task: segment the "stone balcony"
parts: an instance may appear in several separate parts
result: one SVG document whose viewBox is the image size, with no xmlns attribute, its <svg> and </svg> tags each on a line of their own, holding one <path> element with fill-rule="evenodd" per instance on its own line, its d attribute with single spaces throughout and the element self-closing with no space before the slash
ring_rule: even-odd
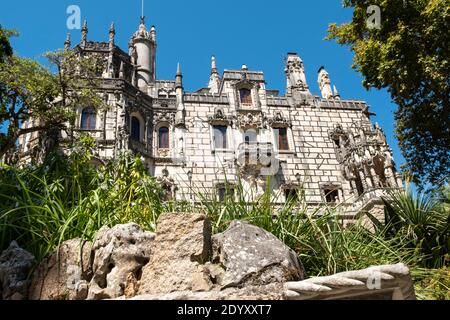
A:
<svg viewBox="0 0 450 320">
<path fill-rule="evenodd" d="M 151 149 L 151 144 L 147 143 L 143 141 L 138 141 L 131 138 L 130 137 L 128 141 L 129 149 L 130 149 L 135 152 L 140 154 L 143 156 L 147 157 L 151 157 L 152 156 Z"/>
<path fill-rule="evenodd" d="M 246 173 L 251 174 L 259 174 L 263 168 L 269 168 L 273 163 L 275 158 L 275 154 L 274 149 L 272 143 L 245 142 L 240 144 L 237 149 L 236 154 L 237 165 L 239 166 L 240 170 Z"/>
</svg>

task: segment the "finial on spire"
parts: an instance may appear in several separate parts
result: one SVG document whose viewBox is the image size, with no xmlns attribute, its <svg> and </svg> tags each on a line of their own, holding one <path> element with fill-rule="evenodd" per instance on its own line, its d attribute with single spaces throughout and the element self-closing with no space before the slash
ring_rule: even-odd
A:
<svg viewBox="0 0 450 320">
<path fill-rule="evenodd" d="M 217 67 L 216 58 L 213 54 L 212 56 L 211 59 L 211 67 L 212 71 L 217 71 Z"/>
<path fill-rule="evenodd" d="M 109 46 L 111 50 L 114 46 L 115 31 L 115 27 L 114 22 L 112 22 L 109 30 Z"/>
<path fill-rule="evenodd" d="M 175 88 L 183 88 L 182 81 L 182 75 L 180 63 L 178 63 L 177 68 L 177 70 L 175 82 Z"/>
<path fill-rule="evenodd" d="M 81 42 L 84 46 L 85 45 L 87 41 L 87 37 L 88 29 L 87 20 L 85 19 L 83 23 L 82 30 L 81 29 L 82 33 Z"/>
<path fill-rule="evenodd" d="M 66 39 L 64 43 L 64 47 L 66 51 L 67 50 L 70 49 L 71 43 L 71 34 L 69 33 L 67 33 Z"/>
<path fill-rule="evenodd" d="M 144 8 L 144 0 L 141 0 L 141 24 L 145 24 Z"/>
</svg>

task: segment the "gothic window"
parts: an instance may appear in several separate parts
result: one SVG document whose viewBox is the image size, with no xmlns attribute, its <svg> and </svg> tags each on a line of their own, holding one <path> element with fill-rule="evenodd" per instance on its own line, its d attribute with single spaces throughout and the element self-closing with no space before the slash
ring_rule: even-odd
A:
<svg viewBox="0 0 450 320">
<path fill-rule="evenodd" d="M 131 116 L 131 139 L 135 141 L 140 141 L 141 126 L 140 122 L 138 118 L 133 116 L 132 118 Z"/>
<path fill-rule="evenodd" d="M 278 150 L 286 151 L 289 150 L 288 136 L 287 132 L 287 128 L 274 128 L 274 133 L 275 139 L 277 146 Z"/>
<path fill-rule="evenodd" d="M 158 148 L 161 149 L 168 149 L 169 147 L 169 131 L 168 127 L 160 127 L 158 131 Z"/>
<path fill-rule="evenodd" d="M 240 98 L 241 103 L 244 105 L 252 105 L 252 103 L 251 90 L 244 88 L 239 90 Z"/>
<path fill-rule="evenodd" d="M 225 126 L 220 125 L 217 125 L 213 126 L 213 133 L 214 147 L 217 149 L 226 149 L 227 147 L 227 127 Z"/>
<path fill-rule="evenodd" d="M 82 110 L 81 121 L 81 122 L 80 126 L 82 130 L 95 130 L 96 128 L 96 112 L 94 108 L 90 107 L 87 107 Z"/>
</svg>

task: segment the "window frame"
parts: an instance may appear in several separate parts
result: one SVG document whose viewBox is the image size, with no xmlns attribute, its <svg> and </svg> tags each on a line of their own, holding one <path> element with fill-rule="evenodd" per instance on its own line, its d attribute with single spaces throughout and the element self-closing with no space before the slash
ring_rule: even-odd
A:
<svg viewBox="0 0 450 320">
<path fill-rule="evenodd" d="M 85 107 L 81 109 L 80 126 L 80 130 L 87 131 L 92 131 L 96 130 L 97 126 L 97 111 L 92 107 Z M 87 124 L 88 125 L 84 126 L 83 125 L 87 120 Z M 87 110 L 91 110 L 88 113 Z M 87 118 L 85 120 L 85 114 Z M 93 127 L 92 124 L 92 120 L 93 122 Z"/>
<path fill-rule="evenodd" d="M 230 148 L 229 137 L 229 126 L 225 124 L 213 124 L 212 123 L 211 128 L 212 147 L 214 151 L 218 151 L 227 150 Z M 216 128 L 218 127 L 225 128 L 225 132 L 222 132 L 222 138 L 224 138 L 225 146 L 222 142 L 222 146 L 220 147 L 217 146 L 216 137 Z"/>
</svg>

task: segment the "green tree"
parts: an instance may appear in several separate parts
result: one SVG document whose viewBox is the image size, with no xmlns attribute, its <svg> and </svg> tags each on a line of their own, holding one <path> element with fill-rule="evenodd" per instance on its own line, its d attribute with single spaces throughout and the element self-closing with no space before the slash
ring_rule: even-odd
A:
<svg viewBox="0 0 450 320">
<path fill-rule="evenodd" d="M 103 104 L 97 90 L 98 62 L 99 57 L 94 55 L 81 57 L 74 51 L 59 51 L 45 54 L 51 64 L 51 70 L 57 70 L 53 73 L 33 60 L 13 56 L 0 64 L 0 81 L 2 88 L 0 100 L 0 125 L 6 125 L 8 133 L 0 135 L 0 157 L 14 148 L 17 140 L 21 135 L 39 131 L 45 133 L 46 149 L 52 148 L 57 141 L 57 134 L 62 130 L 67 130 L 70 137 L 74 121 L 77 107 L 81 105 L 88 105 L 99 109 Z M 33 118 L 32 124 L 26 127 L 22 126 L 23 122 Z"/>
<path fill-rule="evenodd" d="M 355 54 L 353 68 L 360 72 L 364 78 L 363 84 L 366 88 L 387 89 L 398 108 L 395 114 L 397 135 L 403 155 L 407 162 L 404 166 L 404 171 L 413 174 L 413 181 L 421 187 L 430 184 L 436 188 L 448 182 L 450 167 L 450 117 L 449 113 L 450 77 L 450 5 L 450 0 L 410 0 L 398 1 L 376 0 L 344 0 L 343 5 L 354 9 L 352 23 L 345 23 L 339 26 L 330 24 L 328 39 L 335 39 L 339 44 L 348 45 Z M 373 15 L 372 11 L 367 9 L 372 5 L 379 6 L 381 15 L 380 23 L 373 28 L 369 28 L 367 23 Z"/>
<path fill-rule="evenodd" d="M 0 63 L 2 63 L 5 59 L 6 58 L 12 56 L 13 52 L 12 48 L 9 41 L 9 37 L 14 34 L 14 32 L 7 30 L 3 29 L 1 25 L 0 26 Z"/>
</svg>

